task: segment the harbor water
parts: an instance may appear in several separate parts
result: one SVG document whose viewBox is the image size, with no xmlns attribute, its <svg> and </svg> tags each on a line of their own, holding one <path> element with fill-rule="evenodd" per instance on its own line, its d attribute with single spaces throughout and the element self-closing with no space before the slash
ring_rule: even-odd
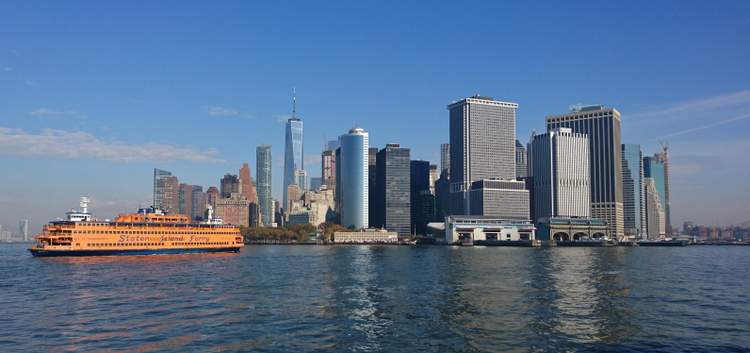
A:
<svg viewBox="0 0 750 353">
<path fill-rule="evenodd" d="M 32 258 L 21 244 L 0 244 L 0 352 L 99 351 L 150 352 L 221 352 L 244 351 L 289 352 L 326 351 L 355 352 L 424 352 L 631 351 L 695 351 L 718 352 L 750 350 L 750 247 L 728 246 L 625 248 L 548 248 L 404 246 L 248 246 L 238 254 L 176 255 L 66 258 Z"/>
</svg>

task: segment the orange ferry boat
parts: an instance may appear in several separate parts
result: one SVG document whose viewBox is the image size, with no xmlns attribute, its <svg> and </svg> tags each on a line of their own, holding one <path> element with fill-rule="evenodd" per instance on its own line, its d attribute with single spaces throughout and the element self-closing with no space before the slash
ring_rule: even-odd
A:
<svg viewBox="0 0 750 353">
<path fill-rule="evenodd" d="M 87 209 L 89 198 L 81 197 L 81 211 L 66 212 L 67 220 L 53 221 L 43 227 L 42 234 L 36 236 L 37 243 L 28 250 L 35 256 L 81 256 L 104 255 L 135 255 L 234 252 L 239 252 L 244 245 L 243 238 L 238 227 L 222 224 L 221 220 L 213 219 L 209 208 L 209 221 L 202 223 L 193 223 L 184 215 L 170 215 L 153 208 L 142 208 L 137 213 L 121 214 L 113 221 L 101 221 L 93 219 Z"/>
</svg>

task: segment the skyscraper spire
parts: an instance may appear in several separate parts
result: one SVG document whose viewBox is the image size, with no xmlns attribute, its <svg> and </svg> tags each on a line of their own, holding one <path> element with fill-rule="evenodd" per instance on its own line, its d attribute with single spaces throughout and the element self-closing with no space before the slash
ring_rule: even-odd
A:
<svg viewBox="0 0 750 353">
<path fill-rule="evenodd" d="M 293 87 L 293 114 L 292 118 L 295 119 L 296 119 L 296 87 Z"/>
<path fill-rule="evenodd" d="M 296 116 L 296 88 L 293 88 L 293 116 L 287 120 L 285 132 L 284 167 L 284 181 L 283 185 L 284 199 L 284 207 L 289 206 L 288 197 L 288 189 L 289 185 L 298 183 L 295 177 L 296 171 L 304 171 L 304 162 L 303 158 L 304 154 L 303 139 L 303 122 Z"/>
</svg>

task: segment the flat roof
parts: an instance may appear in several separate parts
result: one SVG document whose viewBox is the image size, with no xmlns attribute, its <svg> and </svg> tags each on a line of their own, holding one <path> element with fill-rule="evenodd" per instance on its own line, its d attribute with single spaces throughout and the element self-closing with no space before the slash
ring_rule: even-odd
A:
<svg viewBox="0 0 750 353">
<path fill-rule="evenodd" d="M 517 103 L 501 101 L 495 100 L 489 97 L 482 97 L 474 96 L 465 98 L 455 101 L 451 102 L 447 107 L 449 109 L 455 106 L 461 105 L 466 103 L 473 104 L 479 104 L 505 107 L 517 109 L 519 105 Z"/>
</svg>

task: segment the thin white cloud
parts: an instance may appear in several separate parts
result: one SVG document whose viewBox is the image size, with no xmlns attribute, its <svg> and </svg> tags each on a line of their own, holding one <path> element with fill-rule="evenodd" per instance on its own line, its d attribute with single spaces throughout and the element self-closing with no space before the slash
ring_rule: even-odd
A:
<svg viewBox="0 0 750 353">
<path fill-rule="evenodd" d="M 321 162 L 321 156 L 319 155 L 306 155 L 304 158 L 304 164 L 306 167 L 309 166 L 315 166 L 320 164 Z"/>
<path fill-rule="evenodd" d="M 685 129 L 667 134 L 662 136 L 660 139 L 666 139 L 686 134 L 700 131 L 731 123 L 734 122 L 743 120 L 750 119 L 750 114 L 746 114 L 726 119 L 702 126 Z"/>
<path fill-rule="evenodd" d="M 722 109 L 740 106 L 750 105 L 750 90 L 744 90 L 735 92 L 712 97 L 702 98 L 684 102 L 674 105 L 651 110 L 643 111 L 628 115 L 629 118 L 659 117 L 666 116 L 671 116 L 683 114 L 689 114 L 703 112 L 710 110 Z"/>
<path fill-rule="evenodd" d="M 211 116 L 218 117 L 235 117 L 239 118 L 252 119 L 253 115 L 248 113 L 244 113 L 237 109 L 219 106 L 211 106 L 206 108 L 206 113 Z"/>
<path fill-rule="evenodd" d="M 284 124 L 291 118 L 291 115 L 276 115 L 272 116 L 274 117 L 277 123 Z"/>
<path fill-rule="evenodd" d="M 84 115 L 75 110 L 58 110 L 42 107 L 36 108 L 29 112 L 28 114 L 35 117 L 66 117 L 85 118 Z"/>
<path fill-rule="evenodd" d="M 239 115 L 239 111 L 235 109 L 218 106 L 214 106 L 212 107 L 208 107 L 207 109 L 207 113 L 212 116 L 235 116 Z"/>
<path fill-rule="evenodd" d="M 183 161 L 213 163 L 220 163 L 225 162 L 217 157 L 217 151 L 212 149 L 201 151 L 195 150 L 190 148 L 158 143 L 132 144 L 115 141 L 104 141 L 89 133 L 78 131 L 71 131 L 51 129 L 45 129 L 37 134 L 29 133 L 19 129 L 0 127 L 0 155 L 25 156 L 35 156 L 74 159 L 89 158 L 119 162 L 160 161 Z"/>
</svg>

